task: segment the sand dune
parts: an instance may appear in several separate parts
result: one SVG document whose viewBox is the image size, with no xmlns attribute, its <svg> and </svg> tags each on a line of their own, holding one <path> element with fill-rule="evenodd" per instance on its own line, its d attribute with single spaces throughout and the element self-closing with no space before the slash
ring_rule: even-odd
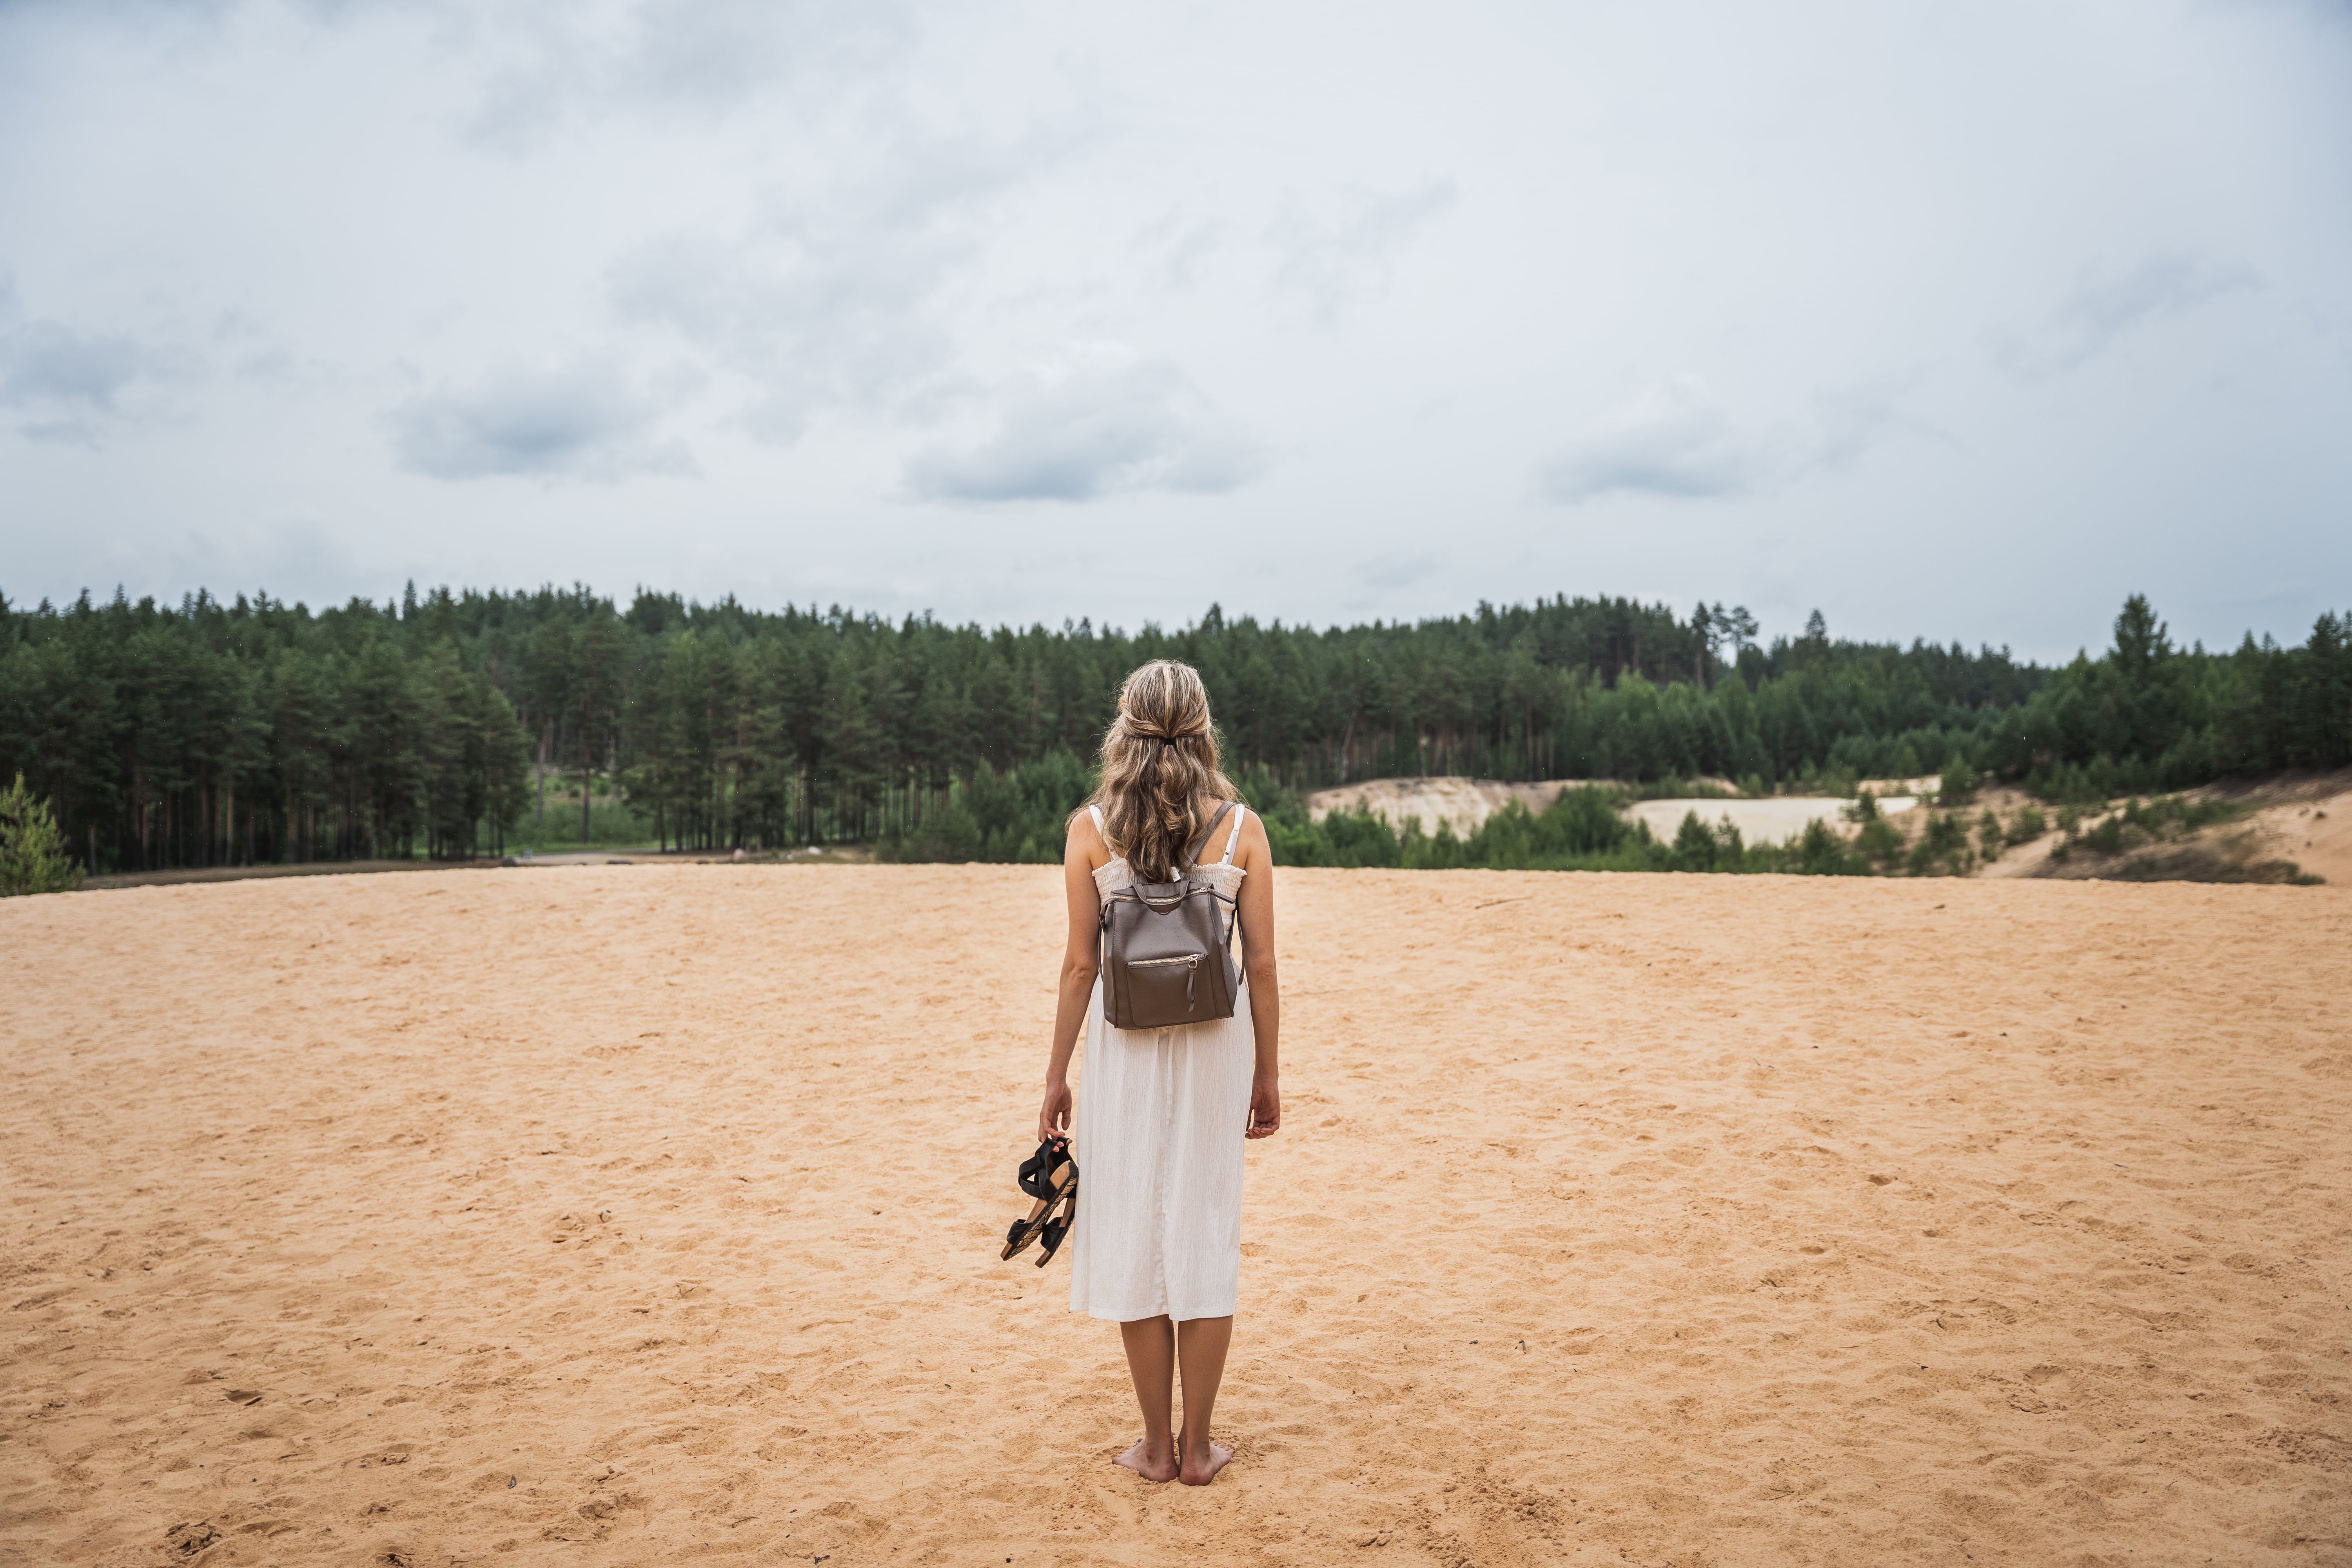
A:
<svg viewBox="0 0 2352 1568">
<path fill-rule="evenodd" d="M 1311 820 L 1319 821 L 1332 812 L 1367 808 L 1401 827 L 1408 819 L 1418 818 L 1424 833 L 1435 834 L 1441 822 L 1450 823 L 1457 837 L 1465 837 L 1515 798 L 1533 813 L 1549 808 L 1563 789 L 1595 781 L 1559 780 L 1516 783 L 1449 775 L 1375 779 L 1311 792 L 1305 800 Z"/>
<path fill-rule="evenodd" d="M 2260 784 L 2188 792 L 2194 796 L 2214 795 L 2243 804 L 2248 814 L 2162 840 L 2137 842 L 2118 855 L 2099 854 L 2080 847 L 2062 860 L 2053 854 L 2063 839 L 2055 828 L 1975 869 L 1980 878 L 2050 877 L 2126 880 L 2158 879 L 2277 881 L 2294 872 L 2336 885 L 2352 883 L 2352 771 L 2326 774 L 2291 775 Z M 1967 812 L 1991 808 L 2006 818 L 2031 798 L 2014 790 L 1982 790 Z M 2125 808 L 2126 799 L 2084 814 L 2091 819 Z M 1894 819 L 1915 836 L 1925 819 L 1906 816 Z"/>
<path fill-rule="evenodd" d="M 1398 825 L 1417 817 L 1424 833 L 1435 834 L 1441 822 L 1450 824 L 1457 837 L 1466 837 L 1513 799 L 1538 814 L 1550 806 L 1564 789 L 1612 780 L 1563 780 L 1516 783 L 1454 776 L 1370 780 L 1313 792 L 1305 798 L 1311 819 L 1319 821 L 1332 812 L 1365 807 Z M 1749 843 L 1779 843 L 1801 836 L 1808 823 L 1820 818 L 1847 837 L 1858 830 L 1843 815 L 1852 802 L 1843 797 L 1776 796 L 1757 798 L 1674 798 L 1635 802 L 1625 808 L 1626 816 L 1647 823 L 1654 836 L 1671 841 L 1685 814 L 1696 810 L 1710 826 L 1728 816 Z M 1906 811 L 1918 803 L 1905 795 L 1882 802 L 1882 809 L 1891 814 Z M 1728 791 L 1728 781 L 1702 780 Z"/>
<path fill-rule="evenodd" d="M 1243 1310 L 1222 1417 L 1238 1460 L 1211 1489 L 1155 1488 L 1109 1464 L 1134 1429 L 1115 1332 L 1066 1312 L 1066 1271 L 995 1260 L 1043 1054 L 1060 914 L 1052 869 L 681 866 L 276 879 L 0 902 L 8 1230 L 0 1259 L 0 1560 L 49 1563 L 2311 1563 L 2352 1562 L 2352 1245 L 2351 898 L 2336 888 L 1335 871 L 1284 873 L 1287 1131 L 1251 1148 Z"/>
<path fill-rule="evenodd" d="M 2267 851 L 2295 862 L 2304 872 L 2322 877 L 2331 884 L 2352 883 L 2352 787 L 2340 787 L 2345 781 L 2336 780 L 2337 787 L 2309 798 L 2265 807 L 2256 814 L 2254 826 Z"/>
<path fill-rule="evenodd" d="M 1626 816 L 1647 824 L 1654 837 L 1671 843 L 1686 815 L 1694 812 L 1709 826 L 1728 818 L 1749 844 L 1780 844 L 1801 837 L 1810 823 L 1820 820 L 1843 837 L 1853 837 L 1862 826 L 1849 816 L 1853 802 L 1839 796 L 1774 796 L 1745 799 L 1681 798 L 1635 802 L 1624 809 Z M 1879 810 L 1891 817 L 1916 808 L 1916 798 L 1896 796 L 1880 803 Z"/>
</svg>

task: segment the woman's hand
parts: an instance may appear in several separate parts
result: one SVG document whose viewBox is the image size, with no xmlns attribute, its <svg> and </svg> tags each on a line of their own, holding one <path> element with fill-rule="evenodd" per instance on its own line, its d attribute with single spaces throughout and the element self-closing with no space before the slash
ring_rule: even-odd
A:
<svg viewBox="0 0 2352 1568">
<path fill-rule="evenodd" d="M 1249 1117 L 1245 1136 L 1251 1139 L 1267 1138 L 1278 1131 L 1282 1121 L 1277 1080 L 1270 1077 L 1261 1077 L 1254 1080 Z"/>
<path fill-rule="evenodd" d="M 1046 1086 L 1038 1122 L 1038 1140 L 1043 1142 L 1058 1134 L 1067 1134 L 1074 1111 L 1074 1097 L 1066 1080 L 1051 1080 Z"/>
</svg>

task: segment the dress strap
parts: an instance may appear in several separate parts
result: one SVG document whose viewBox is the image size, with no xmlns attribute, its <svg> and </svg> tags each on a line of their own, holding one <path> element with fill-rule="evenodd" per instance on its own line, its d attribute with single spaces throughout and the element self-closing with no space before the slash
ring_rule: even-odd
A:
<svg viewBox="0 0 2352 1568">
<path fill-rule="evenodd" d="M 1237 846 L 1239 834 L 1246 815 L 1246 806 L 1236 805 L 1234 809 L 1234 823 L 1224 851 L 1222 863 L 1230 866 Z"/>
<path fill-rule="evenodd" d="M 1211 839 L 1215 828 L 1227 813 L 1236 809 L 1232 803 L 1223 803 L 1211 818 L 1184 857 L 1181 869 L 1188 869 L 1197 866 Z"/>
<path fill-rule="evenodd" d="M 1097 828 L 1098 833 L 1106 833 L 1107 829 L 1104 817 L 1099 805 L 1089 805 L 1088 809 Z"/>
</svg>

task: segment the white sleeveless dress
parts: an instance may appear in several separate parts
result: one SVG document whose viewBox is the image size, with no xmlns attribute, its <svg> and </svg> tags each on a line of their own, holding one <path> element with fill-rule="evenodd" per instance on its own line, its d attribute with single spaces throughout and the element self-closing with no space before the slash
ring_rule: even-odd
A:
<svg viewBox="0 0 2352 1568">
<path fill-rule="evenodd" d="M 1237 1299 L 1244 1139 L 1254 1074 L 1255 1043 L 1245 980 L 1231 1018 L 1158 1029 L 1121 1030 L 1104 1019 L 1099 977 L 1089 1005 L 1072 1138 L 1081 1184 L 1072 1248 L 1072 1310 L 1118 1322 L 1167 1315 L 1177 1321 L 1233 1315 Z M 1193 868 L 1186 879 L 1235 899 L 1246 872 L 1231 863 L 1245 809 L 1236 805 L 1223 859 Z M 1100 895 L 1134 884 L 1135 878 L 1122 857 L 1093 871 Z"/>
</svg>

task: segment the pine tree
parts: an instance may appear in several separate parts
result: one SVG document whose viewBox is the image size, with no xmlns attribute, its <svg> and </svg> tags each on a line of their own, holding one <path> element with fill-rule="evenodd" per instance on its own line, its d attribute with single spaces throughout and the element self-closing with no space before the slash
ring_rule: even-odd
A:
<svg viewBox="0 0 2352 1568">
<path fill-rule="evenodd" d="M 509 699 L 486 679 L 479 686 L 481 793 L 482 809 L 492 837 L 490 853 L 503 854 L 506 836 L 530 806 L 530 747 L 528 738 Z"/>
<path fill-rule="evenodd" d="M 577 717 L 577 742 L 581 766 L 582 845 L 589 843 L 593 778 L 598 751 L 610 743 L 611 732 L 622 700 L 629 639 L 622 625 L 606 605 L 590 619 L 576 644 L 570 696 Z"/>
<path fill-rule="evenodd" d="M 0 897 L 76 890 L 82 885 L 83 872 L 69 853 L 46 799 L 31 795 L 20 772 L 12 785 L 0 793 Z"/>
<path fill-rule="evenodd" d="M 537 736 L 535 810 L 539 823 L 544 823 L 546 774 L 554 763 L 558 727 L 570 709 L 573 677 L 573 627 L 569 618 L 556 617 L 541 621 L 529 637 L 521 690 L 525 713 Z"/>
</svg>

